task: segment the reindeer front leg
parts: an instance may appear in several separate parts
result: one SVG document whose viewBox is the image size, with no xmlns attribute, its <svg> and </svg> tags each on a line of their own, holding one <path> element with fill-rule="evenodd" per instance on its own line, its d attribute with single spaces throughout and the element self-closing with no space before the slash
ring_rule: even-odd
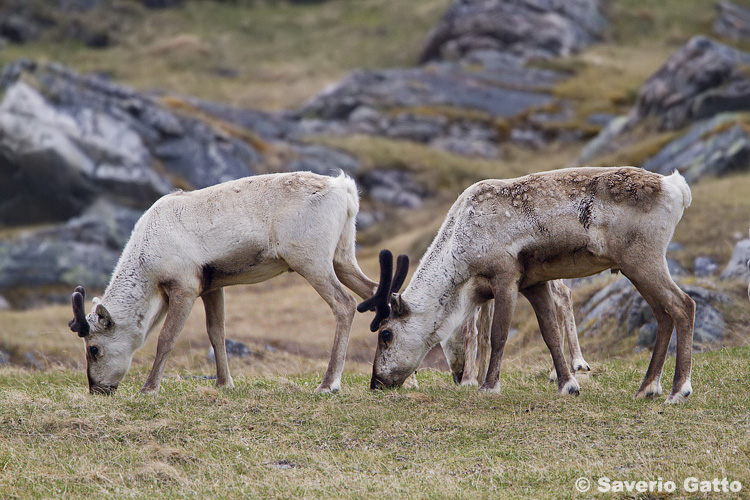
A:
<svg viewBox="0 0 750 500">
<path fill-rule="evenodd" d="M 578 394 L 580 390 L 578 383 L 571 373 L 563 355 L 562 346 L 562 338 L 558 324 L 549 283 L 545 282 L 524 289 L 522 292 L 531 304 L 535 312 L 543 338 L 552 356 L 555 369 L 558 375 L 558 394 L 564 395 L 571 394 Z"/>
<path fill-rule="evenodd" d="M 183 328 L 190 313 L 197 294 L 183 290 L 168 289 L 167 294 L 169 298 L 169 307 L 164 324 L 160 333 L 157 346 L 157 351 L 153 366 L 140 392 L 146 394 L 157 394 L 159 390 L 162 376 L 168 355 L 174 347 L 178 335 Z"/>
<path fill-rule="evenodd" d="M 516 305 L 518 290 L 518 280 L 496 280 L 491 284 L 494 297 L 494 311 L 491 332 L 491 352 L 489 364 L 485 380 L 480 390 L 494 392 L 500 392 L 500 368 L 504 349 L 509 333 L 512 316 Z"/>
<path fill-rule="evenodd" d="M 207 331 L 210 341 L 214 350 L 217 373 L 216 387 L 221 388 L 233 388 L 234 384 L 230 373 L 226 349 L 224 311 L 224 292 L 221 288 L 205 294 L 201 297 L 205 306 Z"/>
</svg>

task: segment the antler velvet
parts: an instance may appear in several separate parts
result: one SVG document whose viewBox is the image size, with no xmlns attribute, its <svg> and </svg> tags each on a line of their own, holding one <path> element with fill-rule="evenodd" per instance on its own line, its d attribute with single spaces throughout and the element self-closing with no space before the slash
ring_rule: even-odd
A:
<svg viewBox="0 0 750 500">
<path fill-rule="evenodd" d="M 370 325 L 371 331 L 376 331 L 383 320 L 388 318 L 391 312 L 390 301 L 391 295 L 398 292 L 405 280 L 408 270 L 409 261 L 408 256 L 402 255 L 398 256 L 395 277 L 393 273 L 393 255 L 389 250 L 385 249 L 379 253 L 380 269 L 380 281 L 377 290 L 373 296 L 359 304 L 357 308 L 358 312 L 376 311 L 376 315 Z"/>
<path fill-rule="evenodd" d="M 82 286 L 77 286 L 71 297 L 74 318 L 69 323 L 69 327 L 73 332 L 77 332 L 79 337 L 86 337 L 90 332 L 90 328 L 85 316 L 84 305 L 85 291 Z"/>
</svg>

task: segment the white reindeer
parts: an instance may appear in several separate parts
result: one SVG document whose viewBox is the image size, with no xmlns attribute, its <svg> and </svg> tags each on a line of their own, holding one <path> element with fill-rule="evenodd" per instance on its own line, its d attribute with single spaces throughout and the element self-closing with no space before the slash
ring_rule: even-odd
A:
<svg viewBox="0 0 750 500">
<path fill-rule="evenodd" d="M 399 386 L 417 367 L 431 347 L 449 337 L 477 307 L 491 299 L 495 302 L 491 336 L 491 358 L 482 390 L 498 392 L 501 360 L 519 290 L 534 308 L 543 338 L 551 353 L 558 378 L 559 394 L 579 393 L 580 387 L 565 364 L 549 281 L 557 279 L 581 277 L 609 269 L 621 272 L 631 280 L 657 316 L 658 330 L 651 361 L 636 398 L 658 395 L 662 392 L 660 380 L 673 326 L 677 332 L 677 356 L 673 387 L 667 402 L 678 402 L 692 394 L 691 375 L 694 302 L 672 280 L 666 266 L 666 248 L 681 217 L 691 202 L 690 188 L 678 172 L 666 177 L 633 167 L 593 168 L 581 167 L 534 174 L 511 180 L 486 180 L 472 185 L 457 199 L 403 294 L 397 293 L 408 267 L 408 257 L 400 256 L 392 288 L 388 250 L 381 253 L 381 281 L 375 295 L 358 306 L 359 311 L 378 309 L 370 329 L 380 331 L 371 384 L 372 388 Z"/>
<path fill-rule="evenodd" d="M 262 282 L 287 271 L 295 271 L 305 278 L 327 303 L 335 315 L 336 329 L 329 365 L 318 391 L 326 392 L 339 390 L 356 300 L 343 289 L 342 283 L 363 298 L 371 296 L 377 285 L 362 273 L 355 259 L 355 217 L 360 206 L 355 182 L 342 174 L 335 178 L 303 172 L 247 177 L 191 192 L 177 192 L 160 198 L 138 221 L 113 273 L 111 280 L 101 300 L 95 298 L 89 316 L 84 314 L 84 291 L 80 286 L 72 296 L 74 318 L 68 326 L 85 340 L 90 393 L 112 393 L 129 369 L 134 352 L 144 344 L 152 329 L 167 315 L 159 337 L 154 364 L 142 389 L 143 393 L 157 393 L 167 358 L 197 298 L 201 298 L 205 306 L 208 337 L 215 351 L 218 387 L 233 387 L 225 347 L 223 286 Z"/>
<path fill-rule="evenodd" d="M 485 378 L 490 352 L 490 332 L 491 322 L 494 311 L 493 301 L 488 301 L 470 314 L 468 320 L 447 339 L 440 343 L 452 372 L 454 382 L 463 386 L 477 386 L 482 384 Z M 553 280 L 550 284 L 558 326 L 562 335 L 561 344 L 567 339 L 571 358 L 570 367 L 573 373 L 590 371 L 590 367 L 583 357 L 578 339 L 570 289 L 560 280 Z M 557 373 L 553 366 L 549 375 L 549 382 L 557 382 Z"/>
</svg>

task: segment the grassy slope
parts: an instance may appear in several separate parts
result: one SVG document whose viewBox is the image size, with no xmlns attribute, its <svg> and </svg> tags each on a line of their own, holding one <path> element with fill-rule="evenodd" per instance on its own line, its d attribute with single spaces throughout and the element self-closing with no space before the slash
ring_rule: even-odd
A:
<svg viewBox="0 0 750 500">
<path fill-rule="evenodd" d="M 202 497 L 239 498 L 379 498 L 588 498 L 573 489 L 576 478 L 674 481 L 681 487 L 684 478 L 730 478 L 750 487 L 750 423 L 747 416 L 750 349 L 715 352 L 695 357 L 695 394 L 688 405 L 673 408 L 658 401 L 635 401 L 631 398 L 645 370 L 646 357 L 593 364 L 593 374 L 582 379 L 583 391 L 579 398 L 559 398 L 546 380 L 546 366 L 507 365 L 503 375 L 503 394 L 492 396 L 453 387 L 447 374 L 422 371 L 420 391 L 369 392 L 365 375 L 346 376 L 342 394 L 333 397 L 312 395 L 317 377 L 237 377 L 237 390 L 217 391 L 206 381 L 167 379 L 158 398 L 141 397 L 131 385 L 112 398 L 90 397 L 83 394 L 84 375 L 56 370 L 34 374 L 0 368 L 0 493 L 9 498 L 151 497 L 157 490 L 159 498 Z M 671 377 L 672 361 L 664 374 Z"/>
<path fill-rule="evenodd" d="M 110 74 L 117 80 L 142 89 L 161 89 L 241 106 L 264 109 L 292 108 L 300 105 L 351 70 L 364 67 L 409 66 L 416 60 L 422 40 L 450 3 L 450 0 L 369 0 L 365 3 L 342 1 L 314 2 L 298 5 L 283 1 L 210 2 L 193 0 L 184 2 L 184 8 L 147 11 L 133 2 L 120 2 L 119 14 L 78 16 L 83 22 L 98 26 L 114 24 L 116 45 L 106 50 L 89 50 L 74 42 L 55 39 L 54 31 L 39 43 L 7 47 L 0 51 L 0 65 L 21 57 L 63 62 L 79 70 Z M 236 77 L 221 77 L 216 74 L 226 70 L 237 71 Z"/>
</svg>

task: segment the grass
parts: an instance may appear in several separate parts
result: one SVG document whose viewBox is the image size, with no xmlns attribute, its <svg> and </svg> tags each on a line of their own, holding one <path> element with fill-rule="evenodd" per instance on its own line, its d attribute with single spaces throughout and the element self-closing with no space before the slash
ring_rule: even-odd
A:
<svg viewBox="0 0 750 500">
<path fill-rule="evenodd" d="M 420 372 L 421 390 L 372 393 L 366 389 L 375 340 L 366 327 L 370 319 L 358 314 L 352 332 L 342 394 L 328 398 L 313 394 L 325 368 L 332 341 L 333 317 L 325 304 L 300 277 L 289 274 L 266 283 L 227 290 L 227 336 L 250 345 L 253 357 L 231 362 L 237 389 L 217 392 L 203 376 L 212 374 L 201 306 L 195 308 L 170 359 L 161 395 L 151 399 L 138 394 L 155 352 L 155 336 L 136 354 L 132 369 L 113 398 L 87 396 L 81 341 L 67 330 L 70 306 L 55 306 L 29 311 L 0 311 L 0 347 L 20 366 L 29 351 L 44 372 L 17 367 L 0 369 L 0 498 L 182 497 L 362 498 L 385 497 L 450 498 L 590 498 L 574 489 L 576 478 L 624 480 L 674 480 L 678 494 L 612 495 L 616 498 L 688 498 L 680 488 L 685 477 L 734 479 L 750 489 L 750 423 L 747 416 L 750 362 L 746 284 L 727 284 L 732 295 L 743 300 L 726 306 L 731 332 L 726 344 L 736 346 L 694 356 L 694 395 L 684 407 L 663 406 L 662 401 L 634 401 L 632 397 L 645 372 L 649 353 L 632 354 L 631 341 L 609 336 L 581 339 L 583 352 L 595 371 L 582 379 L 583 393 L 576 399 L 559 398 L 546 380 L 550 360 L 528 304 L 520 300 L 504 362 L 502 395 L 491 396 L 452 386 L 449 374 L 428 369 Z M 229 2 L 186 1 L 183 9 L 148 12 L 131 2 L 116 34 L 118 45 L 102 51 L 84 49 L 77 43 L 46 39 L 24 46 L 5 46 L 0 53 L 0 65 L 21 57 L 60 61 L 82 72 L 100 72 L 139 89 L 158 89 L 257 109 L 295 108 L 354 68 L 412 66 L 426 34 L 451 0 L 388 0 L 311 2 L 305 5 L 260 0 Z M 709 33 L 714 3 L 698 0 L 623 0 L 611 3 L 612 40 L 552 66 L 572 71 L 572 77 L 555 88 L 556 95 L 573 101 L 578 121 L 595 112 L 627 113 L 641 84 L 693 33 Z M 575 159 L 582 144 L 553 144 L 540 152 L 503 144 L 500 160 L 469 159 L 408 142 L 355 136 L 309 138 L 356 155 L 366 168 L 406 168 L 438 195 L 421 210 L 399 213 L 390 229 L 363 236 L 360 262 L 367 275 L 377 276 L 377 251 L 382 245 L 418 257 L 426 248 L 449 204 L 464 187 L 484 177 L 511 177 L 567 165 Z M 674 256 L 689 269 L 696 255 L 708 255 L 726 263 L 737 235 L 746 236 L 750 210 L 750 176 L 740 175 L 706 180 L 692 187 L 694 200 L 674 238 L 687 248 Z M 648 138 L 627 155 L 642 156 L 667 139 L 667 135 Z M 466 118 L 464 110 L 423 108 L 459 119 Z M 664 380 L 668 391 L 675 360 L 668 360 Z"/>
<path fill-rule="evenodd" d="M 0 368 L 0 435 L 4 445 L 0 451 L 0 493 L 6 498 L 150 497 L 158 492 L 160 498 L 209 497 L 234 498 L 362 498 L 383 497 L 452 498 L 589 498 L 575 491 L 574 482 L 580 477 L 620 480 L 674 480 L 679 486 L 686 477 L 729 478 L 750 486 L 750 422 L 747 415 L 750 349 L 733 349 L 695 356 L 694 396 L 684 406 L 666 406 L 660 401 L 634 401 L 632 396 L 645 370 L 646 357 L 595 363 L 592 375 L 582 377 L 583 392 L 579 398 L 560 398 L 546 381 L 547 367 L 506 362 L 502 375 L 503 393 L 497 396 L 452 386 L 448 374 L 432 371 L 420 372 L 420 390 L 370 392 L 365 374 L 348 374 L 341 395 L 323 396 L 312 394 L 320 373 L 269 377 L 236 376 L 236 390 L 218 392 L 209 381 L 168 378 L 158 398 L 140 396 L 130 383 L 112 398 L 85 395 L 83 373 L 57 369 L 42 373 Z M 664 378 L 669 379 L 674 362 L 670 359 Z M 669 498 L 688 498 L 683 492 Z"/>
<path fill-rule="evenodd" d="M 86 49 L 79 43 L 56 38 L 55 31 L 38 41 L 20 46 L 9 45 L 0 52 L 0 65 L 21 58 L 63 62 L 79 71 L 109 74 L 118 81 L 145 90 L 158 89 L 255 109 L 287 109 L 297 107 L 351 70 L 363 67 L 411 66 L 416 62 L 424 37 L 450 4 L 450 0 L 369 0 L 365 3 L 345 1 L 298 3 L 279 1 L 214 2 L 193 0 L 184 2 L 181 8 L 148 11 L 134 2 L 116 2 L 118 10 L 93 12 L 81 21 L 97 26 L 116 25 L 111 32 L 117 43 L 109 48 L 101 50 Z M 50 10 L 42 4 L 39 8 L 44 12 Z"/>
</svg>

